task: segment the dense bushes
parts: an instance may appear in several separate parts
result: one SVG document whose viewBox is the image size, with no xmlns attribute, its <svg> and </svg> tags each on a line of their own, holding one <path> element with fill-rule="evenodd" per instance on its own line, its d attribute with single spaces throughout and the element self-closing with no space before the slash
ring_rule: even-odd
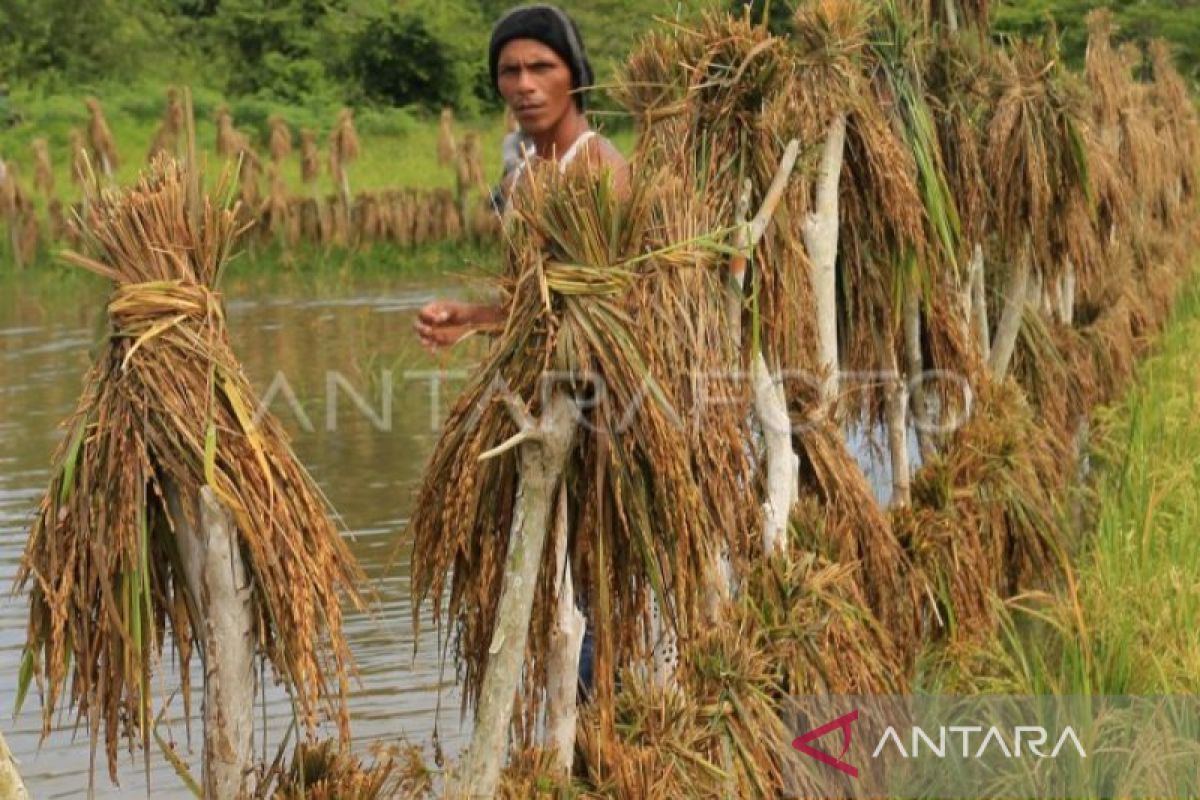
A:
<svg viewBox="0 0 1200 800">
<path fill-rule="evenodd" d="M 88 0 L 85 14 L 73 0 L 5 0 L 0 6 L 0 80 L 62 93 L 106 83 L 144 79 L 209 86 L 228 96 L 255 96 L 296 105 L 316 99 L 330 103 L 420 104 L 434 110 L 447 103 L 465 112 L 496 104 L 486 78 L 485 50 L 490 23 L 517 0 L 151 0 Z M 703 5 L 741 6 L 743 0 L 558 0 L 578 20 L 602 85 L 609 81 L 639 32 L 656 16 L 690 15 Z M 1200 7 L 1171 0 L 1110 0 L 1118 23 L 1130 38 L 1167 37 L 1179 48 L 1181 72 L 1193 78 L 1200 76 Z M 1039 33 L 1052 18 L 1062 30 L 1065 56 L 1075 64 L 1081 63 L 1085 33 L 1081 16 L 1097 3 L 1080 0 L 1011 0 L 993 5 L 994 29 L 999 32 Z M 772 28 L 787 28 L 795 0 L 752 1 L 756 19 L 768 8 Z"/>
<path fill-rule="evenodd" d="M 353 85 L 367 100 L 394 105 L 451 106 L 473 111 L 481 101 L 486 102 L 491 98 L 485 61 L 487 40 L 481 15 L 449 5 L 423 2 L 401 10 L 393 9 L 375 18 L 352 37 L 348 55 L 348 70 Z"/>
</svg>

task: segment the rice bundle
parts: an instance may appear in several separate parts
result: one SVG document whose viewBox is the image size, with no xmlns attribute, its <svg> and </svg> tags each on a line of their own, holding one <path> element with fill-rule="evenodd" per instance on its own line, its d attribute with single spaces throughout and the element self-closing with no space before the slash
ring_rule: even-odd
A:
<svg viewBox="0 0 1200 800">
<path fill-rule="evenodd" d="M 974 416 L 954 434 L 945 451 L 923 466 L 914 477 L 912 512 L 899 512 L 897 524 L 915 561 L 928 577 L 938 605 L 938 616 L 952 638 L 987 635 L 995 628 L 991 596 L 1009 597 L 1017 588 L 1047 581 L 1066 567 L 1067 536 L 1061 502 L 1074 465 L 1064 435 L 1037 421 L 1018 388 L 1010 383 L 981 385 Z"/>
<path fill-rule="evenodd" d="M 1194 199 L 1197 193 L 1197 179 L 1195 165 L 1200 159 L 1200 126 L 1186 84 L 1173 65 L 1169 45 L 1163 40 L 1153 40 L 1149 46 L 1150 66 L 1154 78 L 1150 85 L 1150 100 L 1159 137 L 1165 140 L 1168 157 L 1164 162 L 1165 172 L 1159 203 L 1160 215 L 1163 223 L 1172 229 L 1178 229 L 1183 219 L 1183 212 L 1187 202 Z"/>
<path fill-rule="evenodd" d="M 982 37 L 934 37 L 937 26 L 986 25 L 987 3 L 805 1 L 788 39 L 720 13 L 651 33 L 632 54 L 616 92 L 638 124 L 634 198 L 626 208 L 610 207 L 603 192 L 535 168 L 515 203 L 508 272 L 501 284 L 509 316 L 480 373 L 451 413 L 414 514 L 414 593 L 450 616 L 470 706 L 486 666 L 518 481 L 512 452 L 477 461 L 516 430 L 498 399 L 509 391 L 537 415 L 554 389 L 580 400 L 580 428 L 564 477 L 570 517 L 569 564 L 595 631 L 596 699 L 583 713 L 576 755 L 589 791 L 618 796 L 777 796 L 788 773 L 782 699 L 790 693 L 903 692 L 920 646 L 945 636 L 950 643 L 994 632 L 996 600 L 1062 576 L 1070 543 L 1064 502 L 1078 465 L 1074 436 L 1097 402 L 1118 392 L 1177 295 L 1193 238 L 1176 229 L 1194 218 L 1196 114 L 1163 49 L 1152 54 L 1150 87 L 1131 82 L 1132 53 L 1111 51 L 1103 15 L 1094 15 L 1088 77 L 1099 89 L 1091 99 L 1061 65 L 1054 42 L 1018 42 L 1006 56 Z M 844 420 L 878 422 L 889 397 L 874 385 L 828 414 L 810 385 L 787 384 L 795 451 L 800 455 L 800 501 L 790 512 L 795 558 L 764 559 L 752 544 L 761 460 L 738 386 L 721 395 L 737 413 L 709 422 L 704 437 L 668 429 L 698 409 L 694 368 L 738 368 L 760 349 L 772 369 L 814 371 L 816 334 L 806 226 L 822 208 L 817 157 L 842 118 L 846 135 L 837 218 L 837 366 L 859 370 L 902 369 L 915 377 L 927 365 L 966 378 L 938 390 L 937 421 L 958 429 L 935 438 L 911 484 L 911 506 L 882 510 L 845 440 Z M 514 736 L 513 787 L 560 786 L 542 751 L 529 750 L 543 693 L 554 594 L 549 554 L 541 567 Z M 749 263 L 744 302 L 720 309 L 710 280 L 724 271 L 714 251 L 766 189 L 787 140 L 799 139 L 807 155 Z M 703 612 L 713 552 L 727 552 L 741 595 L 715 624 Z M 652 607 L 681 646 L 673 680 L 658 675 Z M 705 267 L 663 270 L 663 255 L 677 249 Z M 621 431 L 612 424 L 631 406 L 637 376 L 647 390 Z M 417 238 L 424 237 L 427 204 L 415 194 Z M 789 791 L 827 791 L 802 782 Z"/>
<path fill-rule="evenodd" d="M 35 189 L 48 199 L 54 195 L 54 177 L 47 142 L 44 137 L 38 137 L 31 141 L 34 164 L 34 183 Z"/>
<path fill-rule="evenodd" d="M 463 226 L 460 210 L 449 190 L 445 189 L 435 190 L 435 196 L 438 209 L 438 231 L 437 240 L 442 241 L 456 241 L 462 238 Z"/>
<path fill-rule="evenodd" d="M 353 111 L 348 108 L 344 108 L 339 111 L 335 125 L 330 135 L 329 146 L 330 150 L 329 157 L 330 171 L 335 183 L 341 187 L 345 187 L 344 194 L 348 195 L 348 180 L 345 168 L 359 157 L 359 142 L 353 122 Z"/>
<path fill-rule="evenodd" d="M 237 156 L 250 148 L 249 137 L 235 128 L 230 110 L 224 105 L 220 105 L 214 112 L 217 128 L 216 150 L 218 155 L 228 158 Z"/>
<path fill-rule="evenodd" d="M 184 127 L 184 109 L 177 88 L 169 87 L 166 94 L 167 103 L 163 118 L 155 132 L 148 154 L 148 161 L 153 162 L 154 158 L 161 153 L 174 154 L 178 145 L 178 138 Z"/>
<path fill-rule="evenodd" d="M 449 166 L 454 163 L 457 152 L 453 129 L 454 114 L 452 108 L 444 107 L 440 114 L 437 147 L 437 158 L 439 166 Z"/>
<path fill-rule="evenodd" d="M 273 800 L 387 800 L 394 798 L 412 798 L 429 796 L 431 781 L 420 759 L 420 751 L 379 748 L 373 763 L 369 764 L 347 752 L 334 741 L 324 740 L 316 744 L 302 743 L 297 747 L 288 769 L 276 776 L 270 790 L 263 796 Z"/>
<path fill-rule="evenodd" d="M 231 349 L 218 288 L 237 231 L 236 212 L 201 198 L 199 177 L 168 157 L 160 157 L 132 189 L 93 193 L 81 232 L 90 255 L 68 253 L 67 260 L 114 282 L 107 310 L 111 332 L 86 378 L 85 389 L 54 459 L 53 476 L 32 527 L 18 578 L 30 591 L 30 613 L 21 680 L 22 695 L 34 674 L 43 693 L 43 729 L 48 732 L 57 708 L 72 707 L 89 728 L 94 749 L 103 727 L 110 774 L 115 778 L 118 739 L 147 742 L 152 726 L 151 678 L 170 629 L 178 648 L 185 703 L 189 709 L 188 662 L 198 634 L 174 532 L 185 520 L 173 517 L 164 498 L 174 487 L 180 498 L 195 498 L 208 485 L 231 513 L 250 578 L 257 647 L 289 689 L 300 721 L 311 729 L 324 711 L 337 720 L 341 735 L 349 735 L 345 703 L 351 660 L 343 633 L 340 593 L 361 608 L 363 575 L 350 554 L 317 487 L 292 454 L 281 426 L 270 414 L 257 419 L 255 396 Z"/>
<path fill-rule="evenodd" d="M 18 244 L 19 252 L 18 265 L 23 266 L 30 265 L 36 260 L 42 240 L 41 227 L 32 206 L 28 206 L 26 210 L 19 218 L 19 239 Z"/>
<path fill-rule="evenodd" d="M 679 27 L 647 36 L 629 57 L 614 94 L 641 126 L 636 159 L 647 167 L 695 176 L 695 190 L 704 198 L 715 227 L 730 228 L 735 223 L 735 203 L 743 192 L 743 179 L 751 182 L 750 206 L 757 207 L 777 168 L 784 141 L 795 135 L 804 147 L 816 146 L 829 116 L 797 114 L 793 102 L 796 68 L 785 41 L 730 15 L 715 12 L 704 15 L 695 27 Z M 808 208 L 809 177 L 801 172 L 788 188 L 776 214 L 781 222 L 770 227 L 751 258 L 745 283 L 747 297 L 755 296 L 757 305 L 745 316 L 743 342 L 761 341 L 769 365 L 811 373 L 814 364 L 812 307 L 807 258 L 797 226 Z"/>
<path fill-rule="evenodd" d="M 750 571 L 731 619 L 699 635 L 684 651 L 677 682 L 656 683 L 644 668 L 623 671 L 615 711 L 615 736 L 605 737 L 595 706 L 586 709 L 578 746 L 590 782 L 602 795 L 617 797 L 744 797 L 821 796 L 837 790 L 836 779 L 805 767 L 804 759 L 786 745 L 796 731 L 787 728 L 788 698 L 828 693 L 863 694 L 900 692 L 903 672 L 884 630 L 861 612 L 863 600 L 848 567 L 829 564 L 809 553 L 793 561 L 783 556 L 763 560 Z"/>
<path fill-rule="evenodd" d="M 397 192 L 394 196 L 393 224 L 397 232 L 397 242 L 403 246 L 410 247 L 417 243 L 416 236 L 416 221 L 413 195 L 410 189 Z"/>
<path fill-rule="evenodd" d="M 106 120 L 99 100 L 94 97 L 89 97 L 84 100 L 90 116 L 87 134 L 92 156 L 95 164 L 100 165 L 104 175 L 110 177 L 119 167 L 119 157 L 116 149 L 116 145 Z"/>
<path fill-rule="evenodd" d="M 1054 56 L 1031 43 L 1016 43 L 1011 57 L 1001 56 L 1000 93 L 988 133 L 988 147 L 985 157 L 986 171 L 995 177 L 996 229 L 1007 255 L 1017 263 L 1035 261 L 1034 268 L 1045 273 L 1045 277 L 1056 275 L 1060 263 L 1043 255 L 1058 252 L 1056 234 L 1062 213 L 1073 198 L 1087 192 L 1087 162 L 1082 140 L 1083 116 L 1078 95 L 1065 84 Z"/>
<path fill-rule="evenodd" d="M 299 233 L 299 228 L 293 212 L 292 205 L 289 201 L 286 184 L 280 164 L 273 160 L 268 169 L 269 194 L 263 205 L 261 218 L 263 222 L 262 229 L 265 235 L 273 235 L 289 246 L 296 244 Z"/>
<path fill-rule="evenodd" d="M 268 119 L 268 124 L 270 129 L 269 146 L 270 157 L 273 163 L 278 164 L 290 156 L 292 151 L 292 135 L 286 121 L 278 115 L 271 115 Z"/>
<path fill-rule="evenodd" d="M 238 153 L 239 161 L 238 177 L 239 181 L 239 197 L 246 216 L 252 218 L 257 215 L 261 199 L 261 192 L 259 182 L 261 167 L 258 155 L 247 146 Z"/>
<path fill-rule="evenodd" d="M 67 239 L 71 236 L 71 231 L 68 225 L 62 202 L 58 198 L 54 198 L 49 203 L 47 209 L 49 221 L 49 238 L 53 241 L 60 241 Z"/>
<path fill-rule="evenodd" d="M 467 133 L 464 137 L 461 157 L 465 167 L 465 178 L 467 185 L 478 187 L 484 186 L 486 182 L 486 177 L 483 170 L 479 138 L 478 134 L 472 131 Z"/>
<path fill-rule="evenodd" d="M 17 209 L 17 200 L 18 190 L 16 172 L 17 168 L 15 164 L 9 164 L 0 159 L 0 219 L 10 220 Z"/>
<path fill-rule="evenodd" d="M 316 180 L 320 171 L 320 163 L 319 152 L 316 139 L 316 133 L 310 129 L 303 129 L 301 133 L 301 175 L 304 183 L 309 184 Z"/>
<path fill-rule="evenodd" d="M 90 170 L 88 165 L 87 146 L 83 132 L 76 128 L 72 128 L 69 133 L 69 143 L 72 168 L 71 173 L 72 184 L 83 185 Z"/>
<path fill-rule="evenodd" d="M 36 258 L 40 237 L 40 232 L 34 204 L 20 183 L 20 171 L 16 163 L 0 163 L 0 174 L 4 175 L 0 183 L 0 219 L 6 220 L 9 236 L 9 243 L 13 259 L 18 269 L 24 268 L 33 262 Z"/>
<path fill-rule="evenodd" d="M 378 201 L 374 193 L 359 193 L 355 198 L 355 202 L 352 211 L 352 223 L 356 240 L 360 242 L 378 241 L 380 237 L 380 219 Z"/>
<path fill-rule="evenodd" d="M 495 394 L 503 386 L 538 415 L 553 389 L 579 399 L 584 420 L 566 468 L 572 534 L 569 555 L 578 592 L 590 610 L 597 634 L 595 667 L 600 705 L 612 708 L 616 670 L 646 657 L 654 644 L 650 614 L 652 597 L 662 611 L 664 626 L 685 642 L 702 628 L 706 590 L 712 586 L 714 554 L 727 545 L 735 559 L 753 543 L 757 506 L 746 501 L 750 464 L 742 445 L 750 438 L 737 387 L 701 385 L 699 379 L 728 374 L 733 362 L 722 282 L 704 212 L 678 179 L 646 174 L 625 205 L 616 201 L 611 182 L 569 172 L 561 177 L 552 164 L 536 164 L 513 204 L 517 217 L 510 232 L 509 269 L 500 286 L 509 304 L 508 321 L 481 369 L 453 408 L 434 453 L 412 517 L 414 608 L 429 600 L 439 621 L 444 607 L 455 629 L 467 703 L 475 702 L 488 657 L 517 485 L 516 460 L 512 450 L 480 462 L 479 456 L 514 434 L 513 422 Z M 546 548 L 528 642 L 529 676 L 522 696 L 525 737 L 531 736 L 545 678 L 544 657 L 554 611 L 552 554 Z M 730 401 L 720 406 L 710 400 L 714 394 Z"/>
</svg>

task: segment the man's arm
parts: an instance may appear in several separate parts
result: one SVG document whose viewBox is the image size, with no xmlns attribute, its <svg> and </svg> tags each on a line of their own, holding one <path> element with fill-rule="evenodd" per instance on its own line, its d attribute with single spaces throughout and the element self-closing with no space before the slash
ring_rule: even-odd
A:
<svg viewBox="0 0 1200 800">
<path fill-rule="evenodd" d="M 428 303 L 419 311 L 414 327 L 423 346 L 432 351 L 442 347 L 453 345 L 474 330 L 494 330 L 505 323 L 505 309 L 499 304 L 482 304 L 439 300 Z"/>
</svg>

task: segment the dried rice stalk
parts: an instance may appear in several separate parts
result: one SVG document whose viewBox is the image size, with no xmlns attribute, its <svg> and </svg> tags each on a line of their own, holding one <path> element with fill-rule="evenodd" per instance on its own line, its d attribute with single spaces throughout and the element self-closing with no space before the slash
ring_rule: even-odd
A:
<svg viewBox="0 0 1200 800">
<path fill-rule="evenodd" d="M 320 160 L 316 137 L 316 133 L 310 129 L 303 129 L 301 133 L 301 175 L 304 183 L 309 184 L 318 178 L 320 171 Z"/>
<path fill-rule="evenodd" d="M 428 769 L 424 766 L 419 748 L 405 747 L 375 748 L 374 762 L 369 765 L 349 753 L 336 742 L 328 739 L 315 743 L 301 743 L 297 748 L 288 769 L 280 773 L 265 796 L 273 800 L 391 800 L 395 798 L 414 798 L 431 796 L 432 782 Z"/>
<path fill-rule="evenodd" d="M 89 97 L 84 100 L 90 115 L 88 131 L 88 140 L 93 158 L 95 163 L 101 166 L 103 172 L 106 177 L 111 177 L 119 167 L 119 159 L 116 146 L 106 120 L 99 100 L 94 97 Z"/>
<path fill-rule="evenodd" d="M 47 142 L 44 137 L 38 137 L 31 141 L 34 163 L 34 183 L 35 189 L 47 198 L 53 197 L 54 191 L 54 177 Z"/>
<path fill-rule="evenodd" d="M 248 136 L 235 128 L 231 114 L 227 106 L 221 105 L 214 112 L 217 128 L 216 150 L 218 155 L 228 158 L 235 158 L 241 154 L 251 150 L 250 141 Z"/>
<path fill-rule="evenodd" d="M 162 153 L 175 154 L 178 144 L 178 139 L 184 128 L 184 109 L 178 91 L 175 87 L 169 87 L 166 94 L 167 103 L 163 118 L 155 132 L 147 157 L 148 162 L 152 162 L 156 156 Z"/>
<path fill-rule="evenodd" d="M 268 118 L 268 124 L 270 128 L 269 150 L 272 163 L 279 164 L 292 154 L 292 135 L 286 121 L 278 115 L 273 115 Z"/>
<path fill-rule="evenodd" d="M 350 203 L 350 189 L 348 173 L 346 167 L 359 157 L 359 142 L 353 123 L 353 111 L 346 107 L 339 111 L 334 128 L 330 135 L 330 150 L 329 157 L 330 171 L 339 190 L 344 207 L 348 210 Z"/>
<path fill-rule="evenodd" d="M 72 165 L 71 174 L 72 183 L 81 186 L 85 183 L 86 177 L 90 171 L 88 164 L 87 147 L 84 133 L 76 128 L 72 128 L 69 133 L 70 152 Z"/>
<path fill-rule="evenodd" d="M 449 166 L 456 162 L 457 149 L 453 129 L 454 116 L 452 108 L 446 107 L 441 110 L 439 125 L 439 133 L 437 145 L 437 158 L 440 166 Z"/>
<path fill-rule="evenodd" d="M 43 729 L 48 733 L 56 710 L 65 704 L 88 724 L 94 749 L 104 739 L 110 774 L 115 780 L 118 739 L 147 742 L 152 722 L 151 680 L 170 627 L 179 643 L 182 675 L 196 636 L 190 602 L 178 602 L 185 590 L 172 530 L 178 524 L 164 503 L 163 486 L 169 482 L 187 499 L 209 485 L 232 514 L 252 583 L 252 601 L 257 618 L 257 646 L 289 688 L 300 721 L 311 730 L 323 710 L 336 719 L 342 737 L 348 736 L 347 683 L 352 664 L 342 629 L 341 593 L 361 608 L 363 576 L 332 520 L 324 497 L 289 449 L 283 430 L 270 414 L 255 420 L 255 396 L 230 348 L 218 287 L 236 233 L 236 210 L 218 208 L 200 194 L 200 177 L 162 156 L 132 189 L 91 193 L 87 224 L 79 227 L 91 256 L 70 253 L 67 260 L 114 281 L 107 309 L 112 332 L 88 374 L 83 395 L 55 457 L 53 477 L 33 525 L 17 579 L 30 590 L 30 613 L 21 692 L 36 673 L 43 696 Z"/>
</svg>

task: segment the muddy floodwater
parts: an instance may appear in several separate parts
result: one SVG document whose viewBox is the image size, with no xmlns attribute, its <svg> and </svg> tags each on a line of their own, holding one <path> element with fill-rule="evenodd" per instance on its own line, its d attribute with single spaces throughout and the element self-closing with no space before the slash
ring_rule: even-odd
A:
<svg viewBox="0 0 1200 800">
<path fill-rule="evenodd" d="M 416 346 L 410 327 L 417 308 L 432 297 L 464 294 L 462 282 L 442 276 L 318 275 L 277 272 L 264 276 L 231 276 L 224 289 L 231 339 L 251 382 L 291 435 L 294 449 L 341 516 L 354 553 L 373 581 L 378 603 L 369 614 L 349 613 L 346 628 L 361 677 L 350 698 L 356 752 L 367 753 L 370 743 L 401 738 L 428 744 L 436 732 L 447 751 L 457 750 L 464 736 L 452 672 L 439 673 L 438 636 L 427 613 L 416 637 L 410 600 L 409 545 L 404 532 L 423 466 L 436 439 L 438 424 L 472 362 L 471 346 L 450 361 L 437 361 Z M 10 593 L 33 513 L 48 480 L 51 453 L 62 435 L 59 425 L 75 406 L 91 349 L 103 334 L 104 282 L 71 276 L 38 275 L 0 278 L 0 724 L 34 798 L 76 798 L 87 792 L 90 752 L 86 730 L 73 731 L 73 715 L 61 716 L 48 738 L 41 740 L 41 707 L 35 686 L 14 722 L 12 717 L 27 610 L 26 597 Z M 117 788 L 108 779 L 101 749 L 94 782 L 97 797 L 146 796 L 143 756 L 123 753 Z M 149 786 L 155 797 L 191 797 L 152 742 Z M 266 729 L 274 740 L 286 730 L 292 717 L 285 696 L 272 687 L 265 703 Z M 185 755 L 189 747 L 178 698 L 173 699 L 159 729 Z M 156 709 L 180 683 L 174 667 L 167 662 L 154 682 Z M 190 761 L 195 765 L 200 729 L 193 724 Z"/>
</svg>

